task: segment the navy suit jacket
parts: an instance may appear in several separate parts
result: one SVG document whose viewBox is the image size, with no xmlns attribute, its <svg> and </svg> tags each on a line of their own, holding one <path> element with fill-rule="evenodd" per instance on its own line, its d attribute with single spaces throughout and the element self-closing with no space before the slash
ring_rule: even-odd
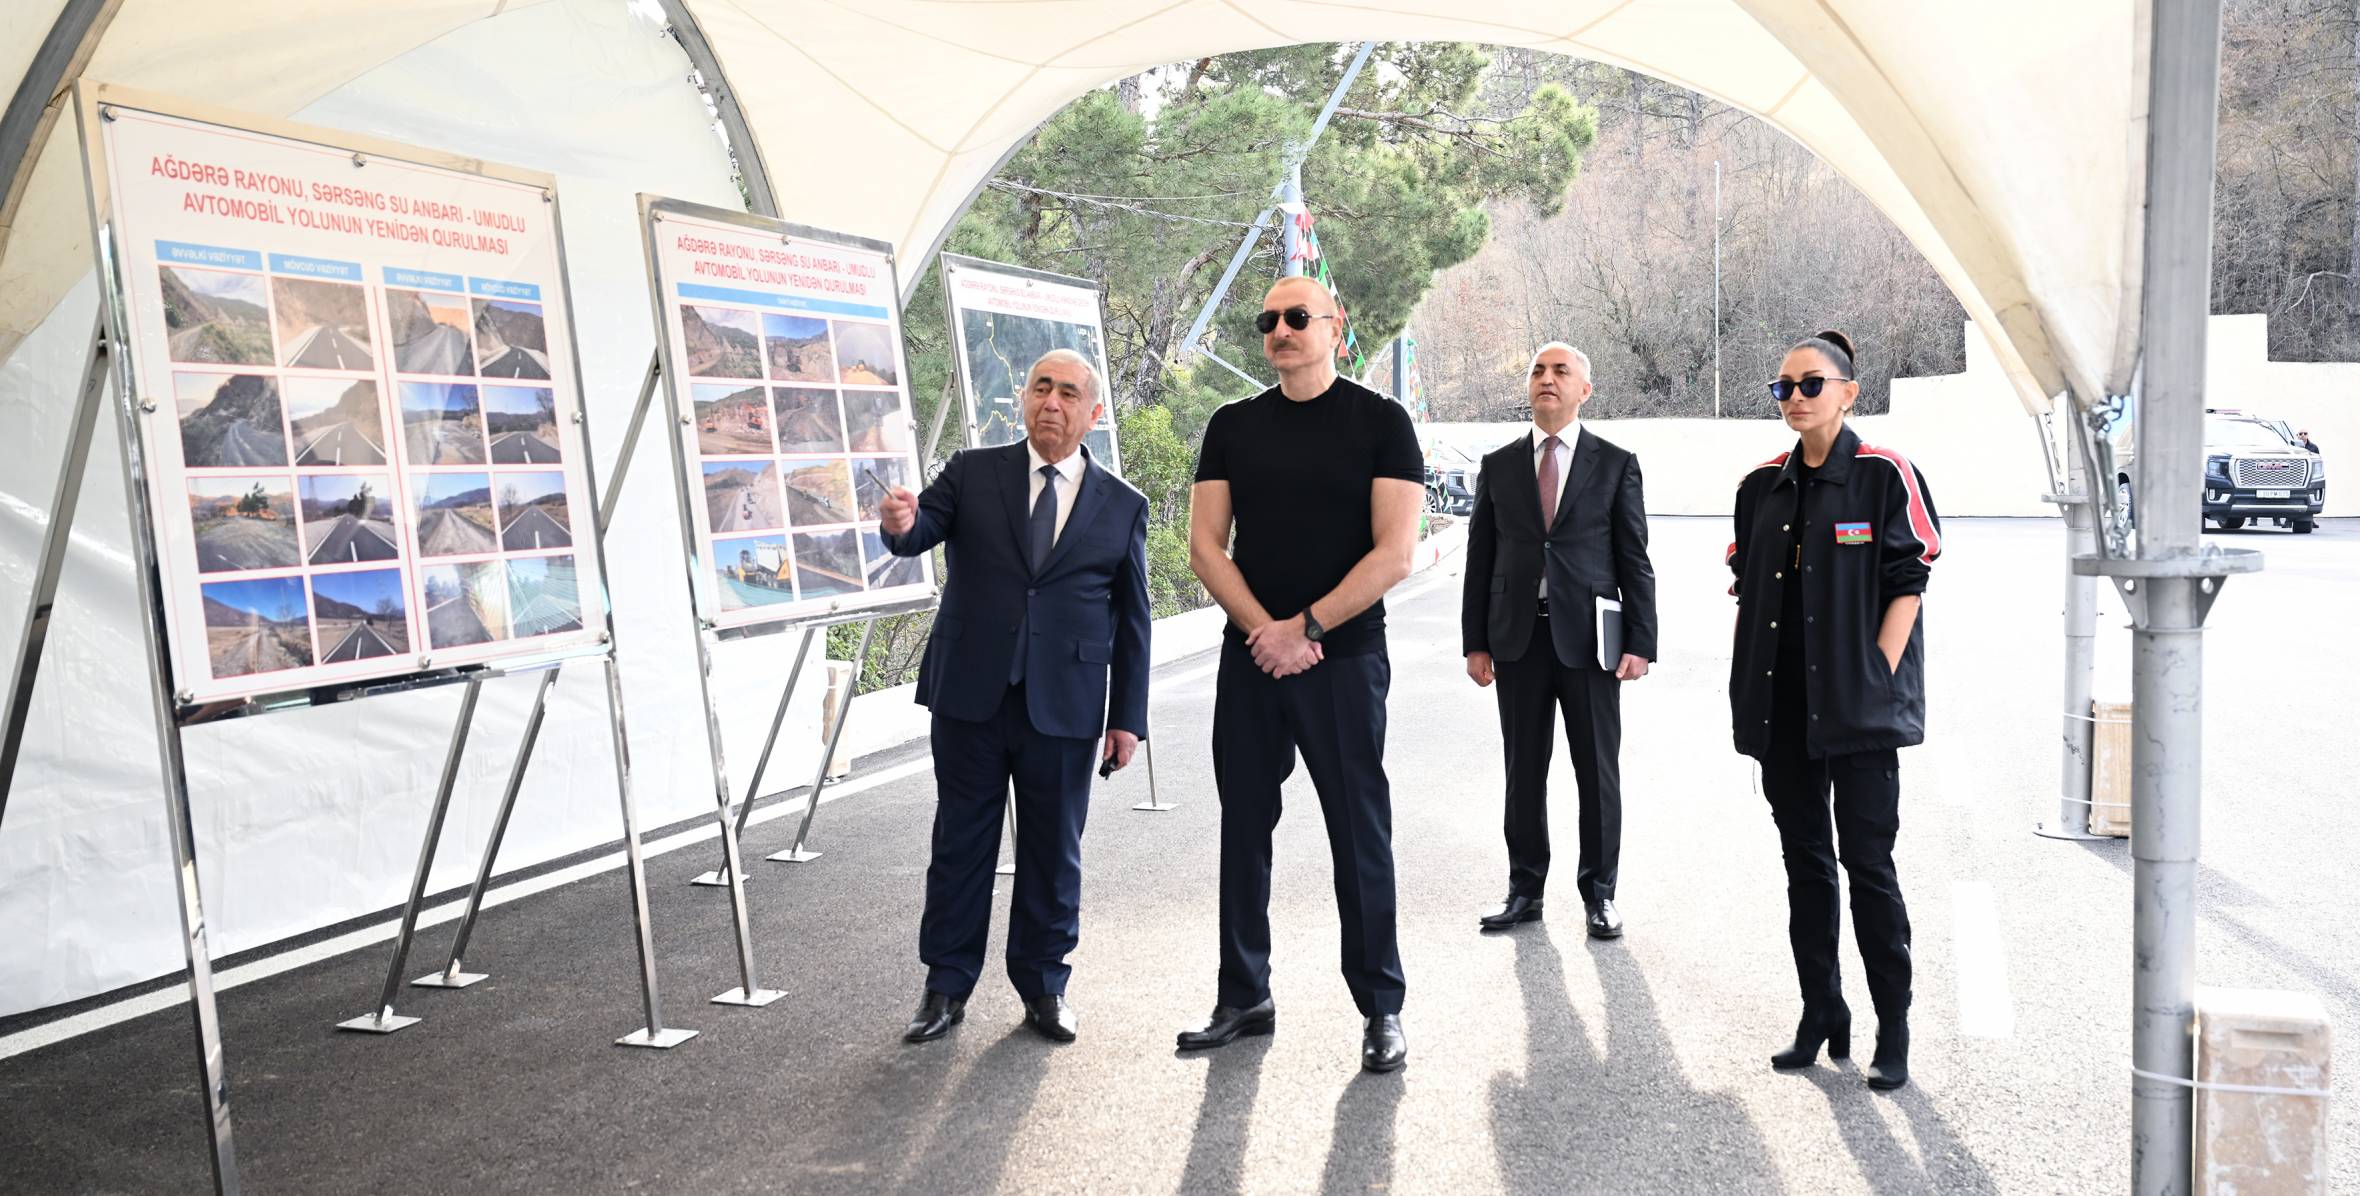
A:
<svg viewBox="0 0 2360 1196">
<path fill-rule="evenodd" d="M 896 555 L 913 556 L 946 545 L 946 585 L 921 668 L 916 699 L 940 716 L 973 722 L 989 720 L 1004 699 L 1015 651 L 1024 650 L 1027 708 L 1034 729 L 1052 737 L 1095 738 L 1110 727 L 1146 738 L 1150 619 L 1145 556 L 1146 497 L 1087 456 L 1069 517 L 1045 564 L 1037 573 L 1029 566 L 1027 540 L 1030 459 L 1025 443 L 958 451 L 919 497 L 914 526 L 907 535 L 882 535 Z"/>
</svg>

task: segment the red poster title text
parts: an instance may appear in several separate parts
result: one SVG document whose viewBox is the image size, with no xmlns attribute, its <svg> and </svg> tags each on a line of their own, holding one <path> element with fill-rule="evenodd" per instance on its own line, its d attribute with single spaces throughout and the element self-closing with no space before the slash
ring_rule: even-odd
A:
<svg viewBox="0 0 2360 1196">
<path fill-rule="evenodd" d="M 860 297 L 869 296 L 880 271 L 874 264 L 797 251 L 787 246 L 752 245 L 684 234 L 675 239 L 675 249 L 693 256 L 691 272 L 699 277 L 770 285 L 805 291 Z"/>
<path fill-rule="evenodd" d="M 299 176 L 246 170 L 166 155 L 152 158 L 149 176 L 190 185 L 181 193 L 181 211 L 227 220 L 276 225 L 342 235 L 353 238 L 414 244 L 503 256 L 510 254 L 509 236 L 531 232 L 531 220 L 525 213 L 464 205 L 439 199 L 307 179 Z"/>
</svg>

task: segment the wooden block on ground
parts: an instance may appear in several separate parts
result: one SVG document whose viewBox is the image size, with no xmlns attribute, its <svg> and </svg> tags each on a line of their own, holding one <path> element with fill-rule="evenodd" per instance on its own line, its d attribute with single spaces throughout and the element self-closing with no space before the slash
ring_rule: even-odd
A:
<svg viewBox="0 0 2360 1196">
<path fill-rule="evenodd" d="M 2088 831 L 2093 834 L 2127 838 L 2131 832 L 2132 750 L 2131 726 L 2132 706 L 2129 702 L 2093 702 L 2093 733 L 2091 802 Z"/>
<path fill-rule="evenodd" d="M 2196 1191 L 2230 1196 L 2323 1196 L 2329 1189 L 2328 1097 L 2224 1091 L 2199 1087 L 2195 1096 Z M 2330 1083 L 2331 1037 L 2326 1008 L 2316 996 L 2306 993 L 2200 988 L 2196 998 L 2198 1030 L 2196 1073 L 2199 1083 L 2240 1085 L 2324 1093 Z"/>
</svg>

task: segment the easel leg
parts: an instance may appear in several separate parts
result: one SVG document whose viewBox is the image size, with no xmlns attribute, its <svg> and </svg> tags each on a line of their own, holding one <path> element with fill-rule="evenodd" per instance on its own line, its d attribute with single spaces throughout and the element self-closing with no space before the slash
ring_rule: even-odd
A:
<svg viewBox="0 0 2360 1196">
<path fill-rule="evenodd" d="M 847 688 L 836 714 L 834 725 L 823 749 L 794 844 L 789 850 L 765 857 L 771 861 L 804 863 L 816 860 L 822 853 L 806 850 L 806 843 L 827 778 L 828 770 L 848 720 L 850 707 L 857 692 L 859 678 L 864 670 L 866 655 L 877 621 L 872 618 L 865 622 L 861 639 L 854 658 L 853 681 Z"/>
<path fill-rule="evenodd" d="M 226 1075 L 226 1062 L 211 966 L 207 924 L 202 904 L 181 727 L 174 706 L 173 662 L 165 639 L 165 608 L 159 566 L 151 540 L 134 532 L 139 555 L 133 570 L 140 606 L 152 712 L 157 729 L 160 771 L 167 804 L 166 816 L 189 988 L 215 1192 L 234 1195 L 240 1189 Z M 119 427 L 125 456 L 126 509 L 133 529 L 153 527 L 130 383 L 111 376 L 116 359 L 109 351 L 103 307 L 82 394 L 87 402 L 112 380 L 118 400 Z M 54 508 L 48 535 L 58 538 L 55 549 L 45 536 L 44 567 L 51 570 L 49 597 L 54 597 L 54 552 L 61 554 L 78 485 L 61 488 L 65 505 Z M 75 450 L 64 467 L 78 478 L 85 464 L 91 435 L 87 427 L 74 434 Z M 20 661 L 19 679 L 28 695 L 39 642 L 32 641 L 36 654 Z M 39 608 L 49 600 L 36 593 Z"/>
<path fill-rule="evenodd" d="M 804 631 L 794 662 L 778 703 L 768 733 L 747 787 L 735 821 L 737 833 L 741 841 L 752 812 L 756 797 L 799 680 L 799 676 L 818 629 L 810 628 Z M 693 877 L 690 884 L 712 887 L 726 886 L 729 877 L 725 867 Z"/>
<path fill-rule="evenodd" d="M 521 789 L 521 785 L 544 720 L 548 693 L 559 672 L 553 667 L 542 674 L 508 781 L 487 841 L 467 905 L 454 938 L 448 962 L 443 970 L 412 981 L 413 986 L 451 989 L 464 988 L 487 978 L 487 974 L 464 972 L 462 962 L 491 880 L 496 859 Z"/>
<path fill-rule="evenodd" d="M 468 680 L 421 846 L 411 889 L 397 937 L 393 959 L 388 971 L 376 1012 L 340 1022 L 337 1029 L 386 1035 L 421 1021 L 418 1017 L 396 1015 L 394 1001 L 414 936 L 431 869 L 482 684 L 479 678 Z"/>
<path fill-rule="evenodd" d="M 1155 812 L 1167 812 L 1176 808 L 1174 804 L 1161 802 L 1155 777 L 1153 740 L 1142 740 L 1139 746 L 1145 760 L 1149 792 L 1147 800 L 1131 807 L 1134 811 Z"/>
<path fill-rule="evenodd" d="M 634 797 L 630 785 L 630 766 L 617 659 L 610 653 L 604 667 L 619 800 L 623 823 L 629 889 L 641 975 L 645 1023 L 642 1029 L 617 1039 L 617 1045 L 669 1049 L 694 1037 L 697 1031 L 664 1027 L 656 966 L 643 853 Z"/>
<path fill-rule="evenodd" d="M 53 491 L 16 654 L 5 708 L 0 710 L 0 821 L 4 819 L 62 570 L 63 560 L 83 481 L 98 412 L 107 377 L 108 350 L 102 323 L 94 332 L 78 394 L 70 419 L 67 443 Z"/>
<path fill-rule="evenodd" d="M 717 817 L 730 896 L 741 981 L 740 986 L 713 997 L 712 1003 L 761 1007 L 784 996 L 783 991 L 763 989 L 756 983 L 749 917 L 737 831 L 732 816 L 729 789 L 720 728 L 711 693 L 709 676 L 712 665 L 709 645 L 701 633 L 697 635 L 700 688 L 706 716 L 709 748 L 713 767 Z"/>
</svg>

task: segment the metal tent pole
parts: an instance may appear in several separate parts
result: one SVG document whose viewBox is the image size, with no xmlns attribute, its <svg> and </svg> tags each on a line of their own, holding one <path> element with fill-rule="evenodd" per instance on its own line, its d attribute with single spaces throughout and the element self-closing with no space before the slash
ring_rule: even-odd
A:
<svg viewBox="0 0 2360 1196">
<path fill-rule="evenodd" d="M 2142 1196 L 2176 1196 L 2192 1191 L 2196 879 L 2201 799 L 2203 621 L 2226 576 L 2260 569 L 2257 551 L 2205 551 L 2201 544 L 2202 443 L 2221 0 L 2152 0 L 2139 397 L 2136 436 L 2137 557 L 2077 559 L 2077 569 L 2114 578 L 2133 615 L 2133 967 L 2132 1190 Z"/>
<path fill-rule="evenodd" d="M 2063 492 L 2048 497 L 2061 509 L 2067 528 L 2064 615 L 2064 669 L 2060 727 L 2060 781 L 2056 821 L 2036 824 L 2035 833 L 2046 838 L 2079 841 L 2103 839 L 2087 830 L 2092 809 L 2094 724 L 2091 720 L 2096 616 L 2096 578 L 2076 571 L 2074 561 L 2098 554 L 2096 523 L 2097 501 L 2084 455 L 2069 442 Z M 2069 438 L 2081 435 L 2078 414 L 2069 410 L 2064 417 Z"/>
</svg>

